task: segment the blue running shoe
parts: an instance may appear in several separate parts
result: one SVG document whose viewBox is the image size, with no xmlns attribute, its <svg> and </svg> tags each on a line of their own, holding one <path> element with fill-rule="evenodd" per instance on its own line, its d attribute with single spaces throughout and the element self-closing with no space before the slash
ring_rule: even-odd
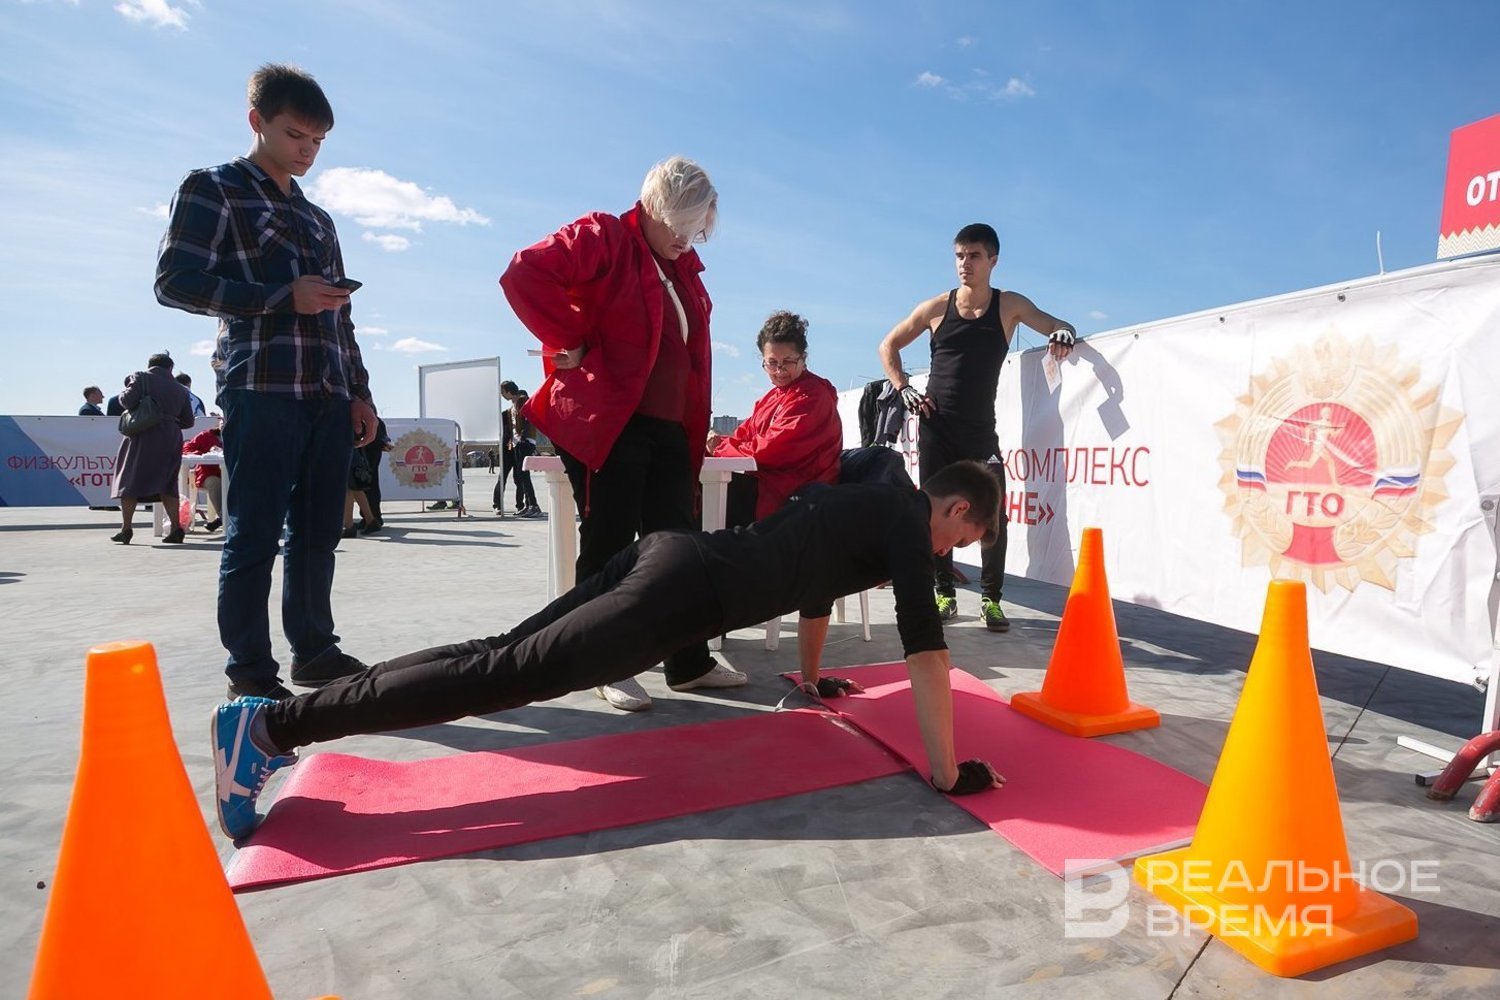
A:
<svg viewBox="0 0 1500 1000">
<path fill-rule="evenodd" d="M 256 801 L 271 773 L 297 762 L 296 752 L 271 757 L 256 746 L 250 736 L 252 721 L 265 707 L 275 703 L 271 698 L 247 697 L 217 707 L 211 721 L 211 736 L 214 748 L 217 815 L 220 827 L 228 838 L 236 840 L 249 835 L 257 826 Z"/>
</svg>

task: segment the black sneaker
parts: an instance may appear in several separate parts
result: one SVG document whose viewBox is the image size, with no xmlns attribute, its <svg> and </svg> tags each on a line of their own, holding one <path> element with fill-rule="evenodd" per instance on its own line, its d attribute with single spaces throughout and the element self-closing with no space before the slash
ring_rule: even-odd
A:
<svg viewBox="0 0 1500 1000">
<path fill-rule="evenodd" d="M 351 677 L 368 669 L 367 665 L 346 653 L 335 649 L 317 657 L 307 664 L 300 664 L 294 659 L 290 670 L 291 682 L 296 685 L 304 687 L 317 688 Z"/>
<path fill-rule="evenodd" d="M 937 594 L 935 600 L 939 618 L 945 622 L 955 619 L 958 614 L 958 609 L 956 597 L 951 595 Z"/>
<path fill-rule="evenodd" d="M 230 682 L 227 691 L 227 696 L 230 701 L 243 697 L 262 697 L 277 700 L 283 700 L 295 697 L 294 693 L 277 680 L 267 682 Z"/>
</svg>

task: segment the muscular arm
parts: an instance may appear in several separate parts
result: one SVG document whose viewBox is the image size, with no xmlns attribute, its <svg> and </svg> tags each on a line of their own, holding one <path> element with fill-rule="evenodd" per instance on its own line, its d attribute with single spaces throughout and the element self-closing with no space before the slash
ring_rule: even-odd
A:
<svg viewBox="0 0 1500 1000">
<path fill-rule="evenodd" d="M 943 649 L 912 654 L 906 658 L 919 728 L 930 765 L 932 783 L 941 790 L 950 789 L 959 777 L 953 739 L 953 711 L 949 675 L 950 665 L 948 651 Z"/>
<path fill-rule="evenodd" d="M 1069 331 L 1076 339 L 1076 330 L 1072 325 L 1040 309 L 1027 296 L 1014 292 L 1004 292 L 1002 298 L 1002 315 L 1006 329 L 1012 337 L 1017 324 L 1023 324 L 1047 337 L 1059 331 Z M 1072 344 L 1060 344 L 1053 341 L 1050 345 L 1053 356 L 1060 359 L 1072 351 Z"/>
<path fill-rule="evenodd" d="M 941 317 L 946 304 L 946 295 L 939 295 L 918 305 L 911 314 L 895 326 L 880 343 L 878 351 L 882 366 L 887 377 L 898 390 L 905 387 L 908 381 L 902 367 L 900 351 L 931 330 L 933 321 Z"/>
</svg>

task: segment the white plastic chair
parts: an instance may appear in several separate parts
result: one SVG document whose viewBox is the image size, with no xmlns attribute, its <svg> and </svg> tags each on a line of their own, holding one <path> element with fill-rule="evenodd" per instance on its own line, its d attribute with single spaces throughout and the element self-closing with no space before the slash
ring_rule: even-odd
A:
<svg viewBox="0 0 1500 1000">
<path fill-rule="evenodd" d="M 778 617 L 765 622 L 765 650 L 772 651 L 778 650 L 781 622 L 782 618 Z M 867 591 L 861 591 L 858 595 L 861 617 L 863 641 L 872 641 L 869 619 L 869 600 Z M 836 622 L 841 624 L 846 621 L 845 598 L 840 597 L 835 603 L 834 616 Z"/>
</svg>

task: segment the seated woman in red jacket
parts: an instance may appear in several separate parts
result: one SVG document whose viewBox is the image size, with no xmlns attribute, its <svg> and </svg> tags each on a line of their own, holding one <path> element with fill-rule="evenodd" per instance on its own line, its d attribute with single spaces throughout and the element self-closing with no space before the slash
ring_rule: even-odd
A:
<svg viewBox="0 0 1500 1000">
<path fill-rule="evenodd" d="M 749 418 L 727 437 L 709 434 L 707 452 L 714 457 L 748 456 L 756 461 L 757 472 L 732 478 L 727 498 L 727 524 L 732 527 L 759 520 L 779 509 L 798 488 L 812 482 L 837 483 L 843 431 L 837 409 L 837 391 L 831 383 L 807 370 L 807 321 L 795 313 L 779 310 L 766 320 L 756 341 L 772 387 L 756 404 Z"/>
</svg>

